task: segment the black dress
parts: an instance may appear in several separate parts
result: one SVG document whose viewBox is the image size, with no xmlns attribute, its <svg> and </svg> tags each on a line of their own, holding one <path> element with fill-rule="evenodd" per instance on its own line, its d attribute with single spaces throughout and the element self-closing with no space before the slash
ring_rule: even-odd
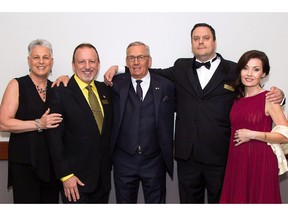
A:
<svg viewBox="0 0 288 216">
<path fill-rule="evenodd" d="M 35 131 L 19 133 L 11 133 L 9 142 L 8 155 L 8 187 L 13 187 L 14 202 L 27 203 L 58 203 L 59 199 L 58 190 L 58 184 L 52 170 L 50 160 L 48 147 L 45 140 L 45 134 L 36 130 Z M 43 114 L 46 110 L 45 103 L 40 97 L 34 84 L 29 75 L 27 75 L 16 79 L 19 85 L 19 106 L 15 116 L 16 119 L 23 120 L 29 120 L 40 119 Z M 51 88 L 51 81 L 48 80 L 47 84 L 47 88 Z"/>
</svg>

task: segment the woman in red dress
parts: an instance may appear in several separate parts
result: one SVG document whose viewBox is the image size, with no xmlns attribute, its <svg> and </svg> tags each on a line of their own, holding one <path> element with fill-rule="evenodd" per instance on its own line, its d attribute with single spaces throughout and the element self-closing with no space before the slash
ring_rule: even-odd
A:
<svg viewBox="0 0 288 216">
<path fill-rule="evenodd" d="M 280 188 L 278 174 L 278 165 L 277 158 L 272 149 L 267 143 L 281 143 L 288 142 L 288 139 L 280 133 L 270 132 L 272 128 L 272 122 L 276 125 L 288 126 L 287 120 L 279 104 L 274 104 L 268 101 L 265 96 L 268 91 L 263 89 L 260 82 L 262 78 L 266 77 L 269 73 L 270 68 L 269 61 L 265 53 L 256 50 L 252 50 L 243 54 L 239 60 L 237 67 L 238 78 L 235 84 L 236 97 L 230 113 L 231 127 L 231 131 L 230 146 L 225 176 L 220 203 L 281 203 Z"/>
</svg>

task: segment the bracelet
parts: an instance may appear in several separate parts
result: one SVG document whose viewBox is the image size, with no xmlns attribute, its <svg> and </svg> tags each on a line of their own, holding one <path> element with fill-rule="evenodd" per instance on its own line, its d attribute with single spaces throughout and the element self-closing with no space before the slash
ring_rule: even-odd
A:
<svg viewBox="0 0 288 216">
<path fill-rule="evenodd" d="M 264 132 L 264 141 L 266 141 L 267 137 L 266 132 Z"/>
<path fill-rule="evenodd" d="M 39 119 L 35 119 L 35 123 L 37 127 L 38 132 L 42 132 L 42 129 L 40 124 L 40 120 Z"/>
</svg>

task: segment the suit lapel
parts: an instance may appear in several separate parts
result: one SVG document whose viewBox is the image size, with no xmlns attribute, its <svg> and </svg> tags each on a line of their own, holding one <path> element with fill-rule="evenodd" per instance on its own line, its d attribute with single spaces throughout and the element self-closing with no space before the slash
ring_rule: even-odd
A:
<svg viewBox="0 0 288 216">
<path fill-rule="evenodd" d="M 203 90 L 203 95 L 207 95 L 208 94 L 220 85 L 218 84 L 221 83 L 226 76 L 227 76 L 225 72 L 230 70 L 228 69 L 226 69 L 226 64 L 222 57 L 220 56 L 221 57 L 221 61 L 219 65 L 213 75 L 210 80 L 207 84 Z"/>
<path fill-rule="evenodd" d="M 106 91 L 100 83 L 94 80 L 95 85 L 97 89 L 98 93 L 101 103 L 103 110 L 104 115 L 103 128 L 102 126 L 103 130 L 107 127 L 104 126 L 107 124 L 107 118 L 105 114 L 106 113 L 108 113 L 107 108 L 108 110 L 108 106 L 110 106 L 110 101 L 108 101 L 108 96 L 106 94 L 107 92 Z"/>
<path fill-rule="evenodd" d="M 119 97 L 120 109 L 120 119 L 119 123 L 122 122 L 122 121 L 124 114 L 127 102 L 129 91 L 130 88 L 132 84 L 131 81 L 131 76 L 129 75 L 130 76 L 126 75 L 128 76 L 123 77 L 123 83 L 122 81 L 119 87 L 119 93 L 120 99 Z M 119 127 L 120 129 L 120 124 Z"/>
<path fill-rule="evenodd" d="M 158 122 L 158 114 L 161 101 L 162 89 L 161 83 L 159 79 L 155 76 L 153 74 L 149 74 L 151 75 L 150 87 L 152 91 L 154 103 L 155 114 L 156 122 Z"/>
<path fill-rule="evenodd" d="M 191 88 L 186 89 L 188 90 L 193 94 L 197 93 L 196 94 L 200 97 L 202 96 L 202 90 L 198 76 L 196 69 L 193 68 L 194 63 L 195 59 L 194 57 L 185 67 L 186 75 L 188 77 L 186 77 L 192 87 L 194 91 L 191 91 Z"/>
</svg>

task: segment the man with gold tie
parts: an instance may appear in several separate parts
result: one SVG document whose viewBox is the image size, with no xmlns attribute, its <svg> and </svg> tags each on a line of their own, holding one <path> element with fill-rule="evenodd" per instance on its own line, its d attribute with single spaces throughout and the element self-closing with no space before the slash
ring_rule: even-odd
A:
<svg viewBox="0 0 288 216">
<path fill-rule="evenodd" d="M 63 203 L 108 203 L 111 184 L 110 136 L 110 131 L 112 120 L 112 113 L 110 89 L 103 83 L 94 80 L 100 68 L 100 61 L 98 53 L 96 49 L 92 44 L 84 43 L 76 47 L 73 54 L 72 65 L 74 74 L 69 81 L 66 88 L 62 85 L 50 89 L 49 97 L 47 97 L 47 106 L 51 109 L 51 113 L 61 113 L 63 117 L 61 125 L 57 128 L 47 131 L 47 136 L 52 160 L 57 177 L 64 183 L 61 192 Z"/>
</svg>

